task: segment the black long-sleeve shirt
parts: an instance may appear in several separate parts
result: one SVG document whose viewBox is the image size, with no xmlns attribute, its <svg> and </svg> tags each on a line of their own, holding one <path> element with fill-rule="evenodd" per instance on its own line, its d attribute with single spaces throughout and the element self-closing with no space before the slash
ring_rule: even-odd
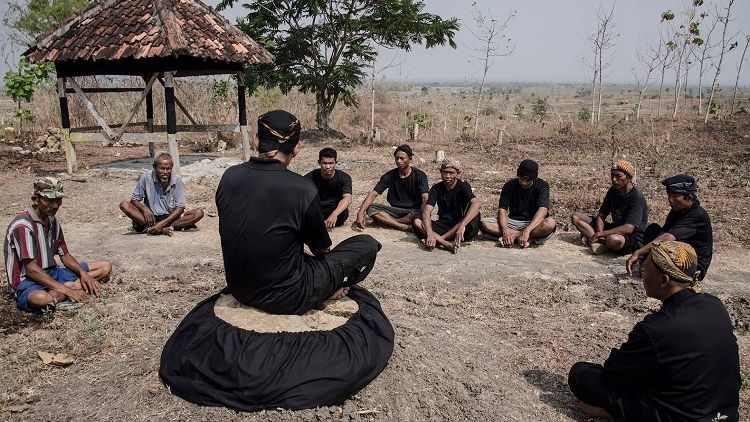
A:
<svg viewBox="0 0 750 422">
<path fill-rule="evenodd" d="M 666 299 L 659 311 L 648 316 L 634 327 L 627 341 L 618 349 L 613 349 L 604 364 L 604 381 L 613 388 L 641 393 L 649 397 L 655 408 L 655 420 L 686 421 L 710 421 L 720 413 L 727 416 L 726 422 L 738 421 L 739 392 L 741 383 L 738 348 L 729 316 L 720 299 L 708 294 L 696 294 L 686 288 Z"/>
</svg>

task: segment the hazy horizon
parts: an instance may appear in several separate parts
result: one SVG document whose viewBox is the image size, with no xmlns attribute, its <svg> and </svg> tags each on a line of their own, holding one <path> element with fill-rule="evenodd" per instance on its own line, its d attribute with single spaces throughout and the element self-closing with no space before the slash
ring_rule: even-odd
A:
<svg viewBox="0 0 750 422">
<path fill-rule="evenodd" d="M 591 84 L 591 71 L 582 62 L 592 54 L 585 34 L 597 25 L 596 12 L 597 6 L 611 7 L 612 1 L 586 0 L 573 1 L 547 0 L 522 1 L 512 0 L 502 2 L 476 2 L 484 13 L 503 20 L 510 10 L 516 10 L 516 17 L 512 19 L 506 32 L 516 45 L 515 50 L 510 57 L 498 57 L 486 78 L 492 83 Z M 400 65 L 387 70 L 378 75 L 378 80 L 396 81 L 414 83 L 477 83 L 480 76 L 478 70 L 470 64 L 469 48 L 477 43 L 469 31 L 475 25 L 471 15 L 473 0 L 426 0 L 425 12 L 438 14 L 444 18 L 458 17 L 462 26 L 456 35 L 457 49 L 438 47 L 428 50 L 416 45 L 408 52 L 386 51 L 380 56 L 376 67 L 380 68 L 392 61 L 395 54 Z M 619 34 L 615 42 L 613 63 L 609 71 L 605 71 L 604 84 L 636 85 L 630 69 L 639 65 L 635 53 L 648 39 L 656 36 L 660 23 L 660 12 L 671 9 L 679 20 L 683 2 L 679 0 L 633 0 L 615 3 L 615 32 Z M 734 85 L 740 56 L 744 47 L 744 34 L 750 33 L 750 1 L 738 1 L 734 3 L 728 35 L 736 34 L 737 48 L 726 54 L 719 83 L 725 87 Z M 4 27 L 0 32 L 5 48 L 0 74 L 4 74 L 8 69 L 8 62 L 14 63 L 22 48 L 8 49 L 8 29 Z M 244 12 L 241 1 L 221 13 L 233 22 Z M 746 57 L 739 83 L 745 87 L 750 86 L 750 57 Z M 697 65 L 691 68 L 689 86 L 697 86 Z M 704 75 L 703 86 L 710 85 L 715 70 L 711 69 Z M 668 69 L 665 86 L 674 85 L 674 71 Z M 0 7 L 0 14 L 5 15 L 8 5 L 4 1 Z M 220 0 L 204 0 L 209 6 L 216 6 Z M 716 5 L 724 2 L 706 0 L 706 5 Z M 714 39 L 720 37 L 720 28 L 714 32 Z"/>
</svg>

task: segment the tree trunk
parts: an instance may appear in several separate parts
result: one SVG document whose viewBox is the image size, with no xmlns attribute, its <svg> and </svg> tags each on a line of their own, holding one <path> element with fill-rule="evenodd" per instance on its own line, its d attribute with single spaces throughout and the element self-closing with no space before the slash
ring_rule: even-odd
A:
<svg viewBox="0 0 750 422">
<path fill-rule="evenodd" d="M 663 89 L 663 85 L 666 69 L 664 66 L 661 73 L 661 78 L 659 88 L 658 100 L 657 105 L 657 118 L 660 118 L 661 110 L 661 104 Z"/>
<path fill-rule="evenodd" d="M 316 124 L 318 129 L 324 132 L 328 132 L 330 130 L 329 123 L 330 111 L 330 107 L 327 103 L 324 93 L 316 93 Z"/>
<path fill-rule="evenodd" d="M 600 50 L 599 59 L 599 67 L 598 71 L 599 85 L 598 100 L 597 123 L 600 122 L 601 117 L 602 99 L 602 72 L 603 74 L 602 61 L 603 51 Z"/>
<path fill-rule="evenodd" d="M 735 109 L 738 84 L 741 72 L 742 65 L 744 61 L 747 50 L 750 43 L 750 35 L 746 35 L 746 44 L 743 51 L 742 57 L 739 62 L 737 74 L 732 98 L 731 109 L 730 113 L 733 114 Z"/>
<path fill-rule="evenodd" d="M 375 117 L 375 68 L 373 62 L 373 66 L 371 76 L 371 115 L 370 136 L 371 140 L 374 140 L 375 134 L 375 123 L 374 125 Z"/>
<path fill-rule="evenodd" d="M 727 7 L 727 13 L 722 22 L 723 22 L 724 26 L 722 34 L 721 49 L 720 54 L 719 61 L 716 67 L 716 72 L 713 79 L 711 91 L 708 102 L 704 120 L 704 124 L 707 124 L 709 117 L 718 79 L 720 74 L 724 55 L 726 51 L 726 34 L 731 12 L 731 8 L 734 0 L 730 0 Z"/>
<path fill-rule="evenodd" d="M 592 88 L 591 92 L 592 98 L 592 106 L 590 116 L 590 125 L 594 126 L 594 116 L 596 112 L 596 83 L 597 71 L 594 71 L 594 75 L 592 81 Z"/>
</svg>

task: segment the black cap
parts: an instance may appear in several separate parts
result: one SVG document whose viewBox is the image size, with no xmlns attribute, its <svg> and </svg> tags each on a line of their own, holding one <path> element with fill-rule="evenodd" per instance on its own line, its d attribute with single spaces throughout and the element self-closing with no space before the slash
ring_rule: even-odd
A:
<svg viewBox="0 0 750 422">
<path fill-rule="evenodd" d="M 406 153 L 409 157 L 413 157 L 414 154 L 412 149 L 411 148 L 408 144 L 403 144 L 399 146 L 398 146 L 394 152 L 394 156 L 400 151 Z"/>
<path fill-rule="evenodd" d="M 273 110 L 258 117 L 258 131 L 259 145 L 258 149 L 260 153 L 278 150 L 287 153 L 291 152 L 299 141 L 301 125 L 298 119 L 290 113 L 282 110 Z"/>
<path fill-rule="evenodd" d="M 697 192 L 698 188 L 697 183 L 694 178 L 686 174 L 679 174 L 674 176 L 673 176 L 666 179 L 661 182 L 666 188 L 667 192 L 672 193 L 693 194 Z"/>
<path fill-rule="evenodd" d="M 538 176 L 538 171 L 539 167 L 537 163 L 530 159 L 526 159 L 521 162 L 517 170 L 517 176 L 524 177 L 534 180 L 536 180 Z"/>
</svg>

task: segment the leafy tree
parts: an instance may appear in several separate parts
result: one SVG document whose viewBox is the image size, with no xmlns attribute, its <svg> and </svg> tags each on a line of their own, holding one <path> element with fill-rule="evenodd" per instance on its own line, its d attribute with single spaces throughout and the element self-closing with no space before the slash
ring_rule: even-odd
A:
<svg viewBox="0 0 750 422">
<path fill-rule="evenodd" d="M 22 57 L 19 62 L 19 66 L 17 71 L 7 71 L 4 77 L 4 82 L 7 94 L 17 103 L 18 108 L 16 114 L 18 117 L 26 120 L 30 117 L 30 110 L 21 108 L 21 101 L 31 102 L 39 84 L 47 79 L 49 75 L 53 70 L 53 65 L 48 62 L 33 65 L 29 64 L 26 59 Z"/>
<path fill-rule="evenodd" d="M 534 120 L 537 116 L 541 122 L 546 118 L 549 107 L 548 98 L 544 97 L 545 98 L 538 98 L 536 102 L 532 106 L 532 117 Z"/>
<path fill-rule="evenodd" d="M 446 43 L 455 48 L 454 36 L 459 26 L 457 18 L 443 19 L 439 16 L 423 12 L 424 2 L 416 0 L 257 0 L 242 5 L 250 12 L 244 17 L 238 19 L 238 26 L 275 56 L 276 64 L 257 66 L 247 73 L 246 81 L 251 92 L 256 86 L 279 87 L 285 94 L 294 88 L 315 94 L 317 110 L 316 115 L 317 128 L 325 131 L 329 130 L 329 116 L 339 101 L 350 107 L 358 102 L 353 89 L 361 84 L 366 72 L 362 70 L 377 58 L 377 46 L 409 50 L 413 44 L 424 44 L 428 48 Z M 239 0 L 222 0 L 217 7 L 221 11 Z"/>
<path fill-rule="evenodd" d="M 578 119 L 583 122 L 589 122 L 591 118 L 591 110 L 587 107 L 586 106 L 582 106 L 578 113 Z"/>
<path fill-rule="evenodd" d="M 12 30 L 11 39 L 15 42 L 21 45 L 29 44 L 37 36 L 60 23 L 75 12 L 89 5 L 89 1 L 85 0 L 29 0 L 24 2 L 12 1 L 8 6 L 8 11 L 3 20 L 5 25 Z"/>
</svg>

